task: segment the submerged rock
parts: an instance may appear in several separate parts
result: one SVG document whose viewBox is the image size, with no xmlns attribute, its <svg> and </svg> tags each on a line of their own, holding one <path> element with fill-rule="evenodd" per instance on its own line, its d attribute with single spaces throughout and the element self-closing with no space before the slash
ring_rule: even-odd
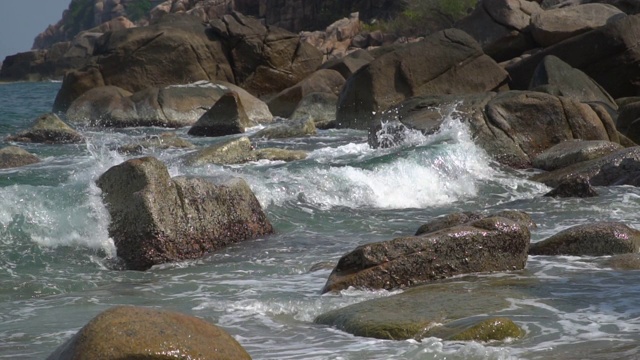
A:
<svg viewBox="0 0 640 360">
<path fill-rule="evenodd" d="M 629 253 L 637 253 L 640 249 L 640 231 L 633 229 L 622 223 L 612 222 L 598 222 L 577 226 L 567 229 L 545 240 L 532 244 L 529 250 L 529 254 L 534 255 L 549 255 L 598 256 Z"/>
<path fill-rule="evenodd" d="M 185 161 L 190 165 L 195 166 L 199 166 L 207 164 L 215 164 L 222 165 L 243 163 L 256 160 L 256 157 L 253 151 L 252 145 L 248 137 L 242 135 L 242 137 L 221 142 L 205 148 L 187 156 Z"/>
<path fill-rule="evenodd" d="M 582 198 L 599 196 L 594 188 L 591 185 L 588 180 L 580 177 L 577 178 L 567 179 L 561 183 L 555 188 L 551 191 L 545 194 L 544 196 L 549 197 L 559 197 L 563 198 L 572 197 L 578 197 Z"/>
<path fill-rule="evenodd" d="M 507 218 L 523 225 L 529 228 L 529 229 L 536 228 L 536 225 L 529 214 L 519 211 L 507 211 L 509 210 L 490 215 L 485 215 L 478 212 L 461 212 L 449 214 L 435 219 L 421 226 L 414 235 L 417 236 L 460 225 L 485 218 L 495 216 Z"/>
<path fill-rule="evenodd" d="M 527 226 L 502 217 L 490 217 L 419 236 L 397 238 L 393 240 L 363 245 L 342 257 L 331 274 L 322 292 L 337 291 L 350 287 L 376 289 L 396 289 L 467 273 L 517 270 L 525 267 L 531 234 Z"/>
<path fill-rule="evenodd" d="M 79 143 L 84 142 L 84 137 L 79 133 L 66 124 L 56 115 L 52 113 L 46 113 L 34 120 L 29 129 L 19 132 L 18 134 L 7 137 L 7 141 L 34 143 L 64 144 L 71 143 Z"/>
<path fill-rule="evenodd" d="M 274 139 L 285 138 L 302 137 L 312 135 L 317 132 L 313 119 L 308 118 L 300 121 L 282 123 L 271 126 L 261 130 L 254 135 L 255 138 L 261 138 Z"/>
<path fill-rule="evenodd" d="M 146 136 L 146 138 L 138 142 L 124 145 L 118 148 L 118 151 L 126 153 L 140 153 L 147 149 L 160 149 L 179 148 L 186 149 L 193 148 L 196 146 L 188 141 L 179 137 L 173 133 L 163 133 L 159 135 Z"/>
<path fill-rule="evenodd" d="M 306 159 L 307 155 L 308 155 L 306 151 L 298 150 L 292 150 L 273 148 L 266 148 L 260 149 L 254 151 L 256 159 L 258 160 L 283 161 L 290 162 L 288 161 L 302 160 Z"/>
<path fill-rule="evenodd" d="M 604 261 L 604 265 L 608 266 L 616 270 L 640 270 L 640 253 L 630 253 L 628 254 L 621 254 L 612 256 Z"/>
<path fill-rule="evenodd" d="M 40 159 L 36 156 L 16 146 L 8 146 L 0 149 L 0 169 L 19 167 L 28 165 L 40 162 Z"/>
<path fill-rule="evenodd" d="M 557 144 L 537 155 L 532 161 L 533 167 L 549 171 L 572 165 L 581 162 L 595 159 L 606 156 L 619 150 L 624 149 L 622 145 L 610 141 L 598 140 L 568 140 Z"/>
<path fill-rule="evenodd" d="M 223 360 L 252 359 L 236 340 L 223 330 L 201 319 L 181 313 L 130 306 L 118 306 L 105 311 L 97 315 L 74 336 L 54 351 L 46 360 L 114 360 L 133 359 L 162 360 L 172 358 L 211 360 Z"/>
<path fill-rule="evenodd" d="M 102 191 L 111 219 L 109 234 L 114 240 L 118 257 L 123 259 L 128 269 L 145 270 L 156 264 L 199 258 L 235 242 L 253 238 L 272 233 L 273 229 L 255 196 L 245 181 L 236 177 L 219 185 L 202 178 L 177 177 L 172 179 L 165 165 L 151 156 L 130 160 L 111 168 L 99 177 L 96 183 Z"/>
</svg>

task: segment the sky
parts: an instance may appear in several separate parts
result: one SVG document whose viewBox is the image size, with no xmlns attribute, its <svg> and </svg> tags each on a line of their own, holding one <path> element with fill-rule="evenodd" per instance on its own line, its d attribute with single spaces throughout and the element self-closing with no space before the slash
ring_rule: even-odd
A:
<svg viewBox="0 0 640 360">
<path fill-rule="evenodd" d="M 62 17 L 63 12 L 68 6 L 71 0 L 0 0 L 0 63 L 8 55 L 12 55 L 19 52 L 24 52 L 30 50 L 33 43 L 34 38 L 48 27 L 48 25 L 57 23 Z"/>
</svg>

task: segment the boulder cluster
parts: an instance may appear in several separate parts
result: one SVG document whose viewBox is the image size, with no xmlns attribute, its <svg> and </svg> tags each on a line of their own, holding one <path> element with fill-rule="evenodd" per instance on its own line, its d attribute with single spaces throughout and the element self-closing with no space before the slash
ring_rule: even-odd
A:
<svg viewBox="0 0 640 360">
<path fill-rule="evenodd" d="M 371 147 L 395 146 L 410 129 L 432 134 L 447 120 L 466 123 L 476 143 L 500 165 L 518 169 L 538 169 L 531 179 L 554 188 L 549 197 L 579 197 L 598 196 L 593 186 L 640 185 L 640 65 L 640 7 L 629 2 L 609 0 L 534 1 L 526 0 L 481 0 L 469 15 L 449 28 L 414 39 L 395 41 L 391 34 L 364 33 L 361 20 L 396 11 L 393 1 L 309 1 L 297 9 L 293 1 L 279 1 L 282 10 L 276 15 L 270 1 L 201 1 L 173 0 L 159 3 L 135 24 L 122 17 L 134 0 L 95 1 L 94 28 L 72 36 L 53 26 L 35 40 L 42 49 L 5 58 L 0 80 L 35 79 L 65 75 L 52 112 L 36 120 L 31 128 L 7 138 L 7 142 L 79 143 L 84 137 L 60 119 L 77 128 L 147 126 L 190 127 L 188 135 L 213 137 L 240 134 L 257 125 L 266 126 L 252 137 L 302 137 L 330 127 L 368 130 Z M 401 294 L 361 303 L 320 315 L 315 321 L 362 336 L 402 339 L 436 336 L 446 339 L 482 341 L 516 339 L 526 334 L 510 318 L 486 316 L 508 306 L 505 299 L 519 297 L 509 285 L 463 287 L 447 279 L 473 273 L 522 271 L 529 256 L 612 256 L 611 267 L 637 269 L 640 232 L 620 223 L 596 222 L 574 226 L 542 241 L 530 243 L 535 226 L 529 215 L 513 210 L 492 214 L 463 212 L 446 215 L 421 226 L 414 235 L 360 246 L 339 258 L 322 292 L 338 292 L 348 288 L 406 290 Z M 127 161 L 108 170 L 97 181 L 112 219 L 109 230 L 127 269 L 146 270 L 156 264 L 198 258 L 234 242 L 268 235 L 274 230 L 246 182 L 239 178 L 216 184 L 201 178 L 171 177 L 162 161 L 147 156 Z M 66 359 L 79 352 L 92 359 L 95 344 L 112 349 L 121 347 L 108 342 L 123 336 L 108 331 L 148 334 L 181 325 L 198 331 L 179 335 L 190 340 L 197 352 L 228 351 L 230 359 L 249 357 L 228 339 L 229 349 L 214 344 L 204 350 L 198 336 L 219 331 L 178 315 L 149 313 L 139 309 L 119 308 L 99 316 L 49 358 Z M 234 164 L 262 159 L 294 161 L 306 158 L 306 152 L 253 148 L 250 138 L 241 135 L 202 149 L 176 136 L 160 135 L 120 148 L 122 152 L 144 154 L 149 147 L 195 148 L 182 159 L 187 165 Z M 311 25 L 309 17 L 329 8 L 335 14 L 360 9 L 361 17 L 351 16 L 328 26 L 324 32 L 291 33 L 329 24 L 325 18 Z M 0 168 L 34 164 L 38 158 L 13 146 L 0 150 Z M 150 356 L 125 349 L 111 358 Z M 155 349 L 157 339 L 149 334 L 140 348 Z M 115 330 L 125 323 L 136 331 Z M 448 306 L 453 296 L 459 308 Z"/>
</svg>

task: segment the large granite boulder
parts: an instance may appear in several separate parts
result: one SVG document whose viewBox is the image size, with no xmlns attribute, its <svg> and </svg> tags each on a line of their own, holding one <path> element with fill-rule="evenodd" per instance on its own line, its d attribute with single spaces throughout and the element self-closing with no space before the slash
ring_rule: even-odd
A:
<svg viewBox="0 0 640 360">
<path fill-rule="evenodd" d="M 482 47 L 483 51 L 497 61 L 502 61 L 510 59 L 521 54 L 528 49 L 532 49 L 535 45 L 529 34 L 529 28 L 532 16 L 542 11 L 537 2 L 525 0 L 480 0 L 473 12 L 468 16 L 460 20 L 455 26 L 471 35 Z"/>
<path fill-rule="evenodd" d="M 550 187 L 556 187 L 566 181 L 574 180 L 580 178 L 587 180 L 592 186 L 602 186 L 625 185 L 640 186 L 640 147 L 637 146 L 617 151 L 607 156 L 579 163 L 548 172 L 535 175 L 530 180 L 541 182 Z"/>
<path fill-rule="evenodd" d="M 236 340 L 222 329 L 199 318 L 176 312 L 129 306 L 118 306 L 107 310 L 97 315 L 71 338 L 52 353 L 46 360 L 112 360 L 135 359 L 161 360 L 175 357 L 167 354 L 179 354 L 180 358 L 211 360 L 222 360 L 251 359 L 249 355 Z"/>
<path fill-rule="evenodd" d="M 600 256 L 629 253 L 636 253 L 640 251 L 640 231 L 633 229 L 622 223 L 614 222 L 596 222 L 588 224 L 571 227 L 545 240 L 532 244 L 529 250 L 529 254 L 534 255 L 553 255 L 592 256 Z"/>
<path fill-rule="evenodd" d="M 510 89 L 527 89 L 537 66 L 543 58 L 549 55 L 554 55 L 571 66 L 582 71 L 592 78 L 599 84 L 614 98 L 632 96 L 638 93 L 638 85 L 640 78 L 640 68 L 636 65 L 640 57 L 640 50 L 637 46 L 637 39 L 640 35 L 640 15 L 631 15 L 609 23 L 604 26 L 565 40 L 510 65 L 506 68 L 510 75 Z"/>
<path fill-rule="evenodd" d="M 449 29 L 434 34 L 419 42 L 404 45 L 376 58 L 348 79 L 340 95 L 337 112 L 337 126 L 344 128 L 368 129 L 376 113 L 384 111 L 410 97 L 434 94 L 461 94 L 496 90 L 506 82 L 506 72 L 485 54 L 475 40 L 461 30 Z"/>
<path fill-rule="evenodd" d="M 452 282 L 428 284 L 407 289 L 401 293 L 386 297 L 365 301 L 319 315 L 313 322 L 333 326 L 340 330 L 359 336 L 396 340 L 413 339 L 418 340 L 428 337 L 437 337 L 447 340 L 502 340 L 519 337 L 524 333 L 519 327 L 508 320 L 503 320 L 481 332 L 471 329 L 480 324 L 494 319 L 487 315 L 508 308 L 509 304 L 506 298 L 519 298 L 523 296 L 517 289 L 519 285 L 526 287 L 525 283 L 512 282 L 508 285 L 482 281 L 478 283 L 460 283 Z"/>
<path fill-rule="evenodd" d="M 363 245 L 342 257 L 331 274 L 322 292 L 337 291 L 351 287 L 377 289 L 396 289 L 467 273 L 517 270 L 524 268 L 527 260 L 527 252 L 530 240 L 530 233 L 527 226 L 502 217 L 490 217 L 418 236 L 397 238 L 393 240 Z"/>
<path fill-rule="evenodd" d="M 81 143 L 85 141 L 84 137 L 78 132 L 65 123 L 55 114 L 51 113 L 47 113 L 42 115 L 35 119 L 29 128 L 11 136 L 7 137 L 7 141 L 34 143 L 62 144 Z"/>
<path fill-rule="evenodd" d="M 308 119 L 312 120 L 317 128 L 322 129 L 326 129 L 335 127 L 336 112 L 336 108 L 338 100 L 338 96 L 330 93 L 316 92 L 309 94 L 300 100 L 290 117 L 292 122 L 303 122 Z"/>
<path fill-rule="evenodd" d="M 567 39 L 600 27 L 627 15 L 615 6 L 604 4 L 594 3 L 592 4 L 582 4 L 552 9 L 535 13 L 531 18 L 531 33 L 536 42 L 543 47 L 548 47 Z"/>
<path fill-rule="evenodd" d="M 36 156 L 23 149 L 16 146 L 7 146 L 0 149 L 0 169 L 19 167 L 28 165 L 40 162 L 40 159 Z"/>
<path fill-rule="evenodd" d="M 205 113 L 200 117 L 196 123 L 192 126 L 188 132 L 189 135 L 200 136 L 221 136 L 244 133 L 246 128 L 257 125 L 249 119 L 244 109 L 237 93 L 231 91 L 221 96 L 219 100 Z"/>
<path fill-rule="evenodd" d="M 601 140 L 593 140 L 589 141 L 583 140 L 567 140 L 551 147 L 539 154 L 532 160 L 533 167 L 549 171 L 572 165 L 583 161 L 587 161 L 599 158 L 610 154 L 619 150 L 623 149 L 623 146 L 617 143 Z"/>
<path fill-rule="evenodd" d="M 244 180 L 235 178 L 223 184 L 215 184 L 202 178 L 171 177 L 165 165 L 151 156 L 130 160 L 111 168 L 98 178 L 97 185 L 102 191 L 111 219 L 109 234 L 114 240 L 118 257 L 123 259 L 128 269 L 145 270 L 156 264 L 198 258 L 224 247 L 231 243 L 270 234 L 273 230 L 254 194 Z"/>
<path fill-rule="evenodd" d="M 406 128 L 419 130 L 427 134 L 437 131 L 443 122 L 460 120 L 468 124 L 475 142 L 496 160 L 506 165 L 518 168 L 529 168 L 533 158 L 545 150 L 560 142 L 573 139 L 619 141 L 619 137 L 613 121 L 606 111 L 596 111 L 598 105 L 585 104 L 572 98 L 528 91 L 508 91 L 499 93 L 488 93 L 464 95 L 447 95 L 414 97 L 389 110 Z M 373 128 L 369 133 L 373 135 L 369 142 L 373 147 L 381 145 L 378 128 Z M 376 123 L 385 120 L 386 114 L 380 114 Z M 450 117 L 442 116 L 442 112 L 451 113 Z M 397 136 L 403 136 L 400 131 Z"/>
<path fill-rule="evenodd" d="M 329 60 L 322 65 L 321 69 L 329 69 L 338 71 L 342 75 L 344 79 L 347 79 L 362 67 L 374 60 L 374 58 L 367 50 L 359 49 L 348 54 L 342 57 L 336 58 Z"/>
</svg>

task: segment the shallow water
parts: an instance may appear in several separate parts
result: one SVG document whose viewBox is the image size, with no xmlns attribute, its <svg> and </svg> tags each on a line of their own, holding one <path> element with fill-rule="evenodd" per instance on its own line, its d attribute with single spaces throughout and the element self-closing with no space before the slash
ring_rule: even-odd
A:
<svg viewBox="0 0 640 360">
<path fill-rule="evenodd" d="M 168 131 L 157 127 L 120 130 L 82 129 L 88 143 L 80 145 L 23 145 L 44 160 L 39 164 L 0 172 L 0 359 L 43 359 L 99 312 L 118 304 L 140 305 L 180 311 L 207 319 L 231 333 L 255 359 L 619 359 L 640 357 L 640 288 L 638 271 L 619 272 L 606 267 L 596 258 L 530 256 L 525 270 L 510 274 L 495 274 L 461 277 L 455 281 L 475 282 L 481 286 L 498 278 L 513 282 L 519 295 L 509 299 L 510 306 L 495 315 L 507 315 L 527 331 L 525 339 L 489 344 L 443 341 L 433 338 L 416 341 L 388 341 L 357 337 L 326 326 L 313 324 L 313 318 L 323 312 L 392 293 L 348 290 L 336 295 L 319 295 L 331 269 L 308 272 L 317 263 L 334 261 L 360 244 L 413 234 L 424 221 L 455 211 L 516 209 L 530 212 L 538 226 L 532 233 L 532 241 L 539 241 L 563 229 L 592 221 L 615 220 L 639 228 L 640 191 L 633 187 L 598 188 L 601 197 L 586 199 L 552 199 L 540 197 L 549 188 L 525 179 L 531 173 L 503 170 L 476 147 L 466 129 L 452 116 L 440 132 L 426 137 L 415 134 L 394 149 L 369 149 L 364 132 L 349 130 L 326 130 L 313 137 L 273 141 L 257 141 L 256 147 L 276 146 L 311 151 L 308 160 L 286 163 L 264 161 L 236 166 L 187 167 L 181 160 L 187 150 L 168 150 L 148 153 L 166 162 L 172 175 L 241 176 L 249 182 L 277 231 L 275 235 L 237 244 L 203 259 L 154 267 L 146 272 L 120 271 L 110 269 L 116 251 L 107 231 L 108 215 L 93 181 L 108 168 L 128 159 L 113 149 L 143 136 Z M 60 83 L 17 83 L 0 85 L 0 137 L 21 130 L 40 114 L 49 111 Z M 190 138 L 195 143 L 202 146 L 221 139 Z M 169 130 L 187 138 L 186 129 Z"/>
</svg>

